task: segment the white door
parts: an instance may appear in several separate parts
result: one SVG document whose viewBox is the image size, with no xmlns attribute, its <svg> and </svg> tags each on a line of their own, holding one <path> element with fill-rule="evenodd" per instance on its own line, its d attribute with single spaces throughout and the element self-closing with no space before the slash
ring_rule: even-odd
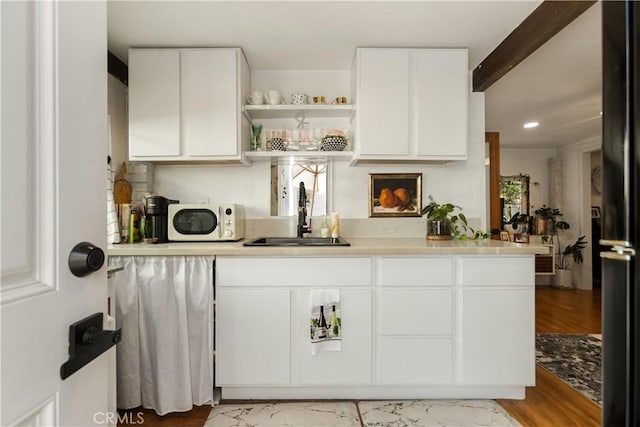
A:
<svg viewBox="0 0 640 427">
<path fill-rule="evenodd" d="M 49 425 L 80 426 L 108 424 L 108 381 L 114 370 L 108 368 L 107 355 L 103 354 L 64 381 L 60 374 L 61 365 L 68 359 L 69 325 L 92 314 L 106 312 L 107 290 L 106 267 L 81 279 L 72 275 L 67 264 L 70 251 L 79 242 L 88 241 L 102 248 L 106 248 L 106 89 L 107 85 L 106 2 L 1 2 L 1 67 L 2 118 L 1 130 L 2 272 L 0 290 L 2 333 L 2 370 L 1 425 Z"/>
</svg>

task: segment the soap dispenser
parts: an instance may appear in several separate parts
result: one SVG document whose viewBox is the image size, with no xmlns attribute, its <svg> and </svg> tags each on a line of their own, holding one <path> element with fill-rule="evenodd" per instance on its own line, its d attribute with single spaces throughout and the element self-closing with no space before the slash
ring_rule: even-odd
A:
<svg viewBox="0 0 640 427">
<path fill-rule="evenodd" d="M 329 226 L 327 221 L 327 217 L 325 214 L 323 221 L 321 225 L 320 233 L 322 238 L 328 238 L 330 235 Z"/>
</svg>

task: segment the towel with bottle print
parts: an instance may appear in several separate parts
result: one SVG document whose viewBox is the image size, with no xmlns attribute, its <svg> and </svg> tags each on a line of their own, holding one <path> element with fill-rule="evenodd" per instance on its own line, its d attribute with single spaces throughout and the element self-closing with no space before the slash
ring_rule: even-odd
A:
<svg viewBox="0 0 640 427">
<path fill-rule="evenodd" d="M 341 315 L 340 294 L 340 290 L 311 290 L 310 334 L 311 350 L 313 356 L 322 351 L 341 351 L 342 325 Z"/>
</svg>

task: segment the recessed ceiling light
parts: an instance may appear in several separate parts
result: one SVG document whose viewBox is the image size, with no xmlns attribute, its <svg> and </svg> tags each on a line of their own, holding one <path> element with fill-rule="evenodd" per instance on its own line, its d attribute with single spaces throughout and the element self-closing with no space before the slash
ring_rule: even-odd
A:
<svg viewBox="0 0 640 427">
<path fill-rule="evenodd" d="M 527 129 L 531 128 L 535 128 L 535 127 L 539 126 L 539 122 L 535 122 L 535 121 L 533 122 L 529 122 L 524 124 L 523 127 Z"/>
</svg>

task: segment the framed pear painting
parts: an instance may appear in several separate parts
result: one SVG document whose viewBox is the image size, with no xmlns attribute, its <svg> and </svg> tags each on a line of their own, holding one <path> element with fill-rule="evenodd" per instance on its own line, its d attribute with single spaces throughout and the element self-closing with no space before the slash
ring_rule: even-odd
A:
<svg viewBox="0 0 640 427">
<path fill-rule="evenodd" d="M 391 174 L 369 174 L 369 217 L 421 217 L 420 212 L 422 205 L 422 173 L 405 174 L 399 173 Z"/>
</svg>

